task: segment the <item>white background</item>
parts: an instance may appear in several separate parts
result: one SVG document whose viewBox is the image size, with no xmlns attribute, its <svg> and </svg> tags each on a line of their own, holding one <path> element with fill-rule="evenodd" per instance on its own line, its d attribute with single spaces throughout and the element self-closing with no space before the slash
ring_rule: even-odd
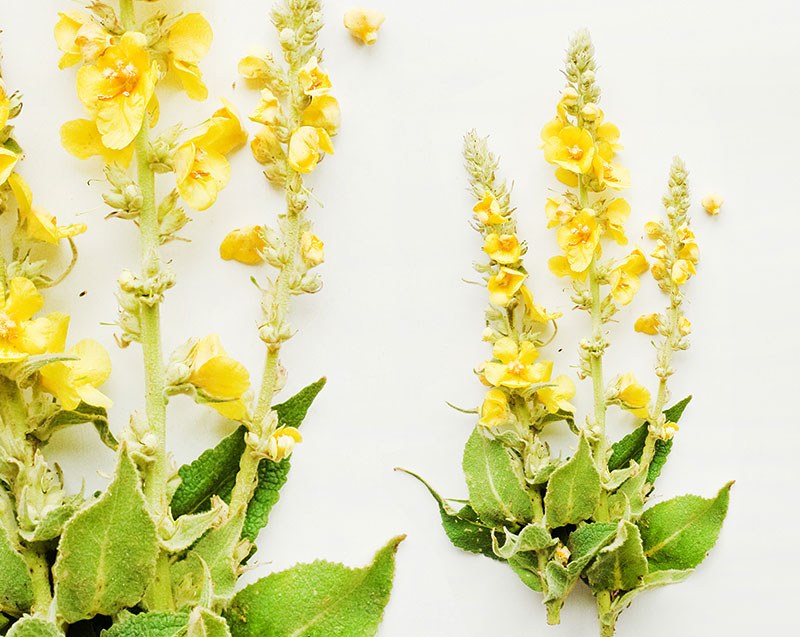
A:
<svg viewBox="0 0 800 637">
<path fill-rule="evenodd" d="M 693 347 L 676 357 L 673 398 L 694 394 L 657 490 L 656 501 L 687 492 L 708 496 L 734 478 L 729 517 L 714 551 L 688 582 L 642 595 L 620 619 L 618 635 L 790 633 L 796 627 L 797 507 L 797 261 L 800 224 L 795 186 L 800 148 L 798 129 L 798 5 L 790 0 L 641 2 L 405 1 L 374 0 L 388 17 L 375 47 L 360 47 L 340 25 L 347 2 L 328 0 L 321 41 L 344 119 L 335 150 L 307 180 L 326 207 L 311 210 L 327 250 L 323 293 L 296 301 L 292 318 L 300 333 L 286 346 L 287 396 L 325 373 L 330 379 L 303 427 L 305 440 L 295 453 L 289 481 L 259 542 L 261 565 L 247 579 L 319 557 L 361 566 L 392 534 L 409 534 L 398 554 L 396 584 L 380 635 L 595 634 L 594 601 L 583 587 L 569 599 L 560 628 L 547 629 L 539 596 L 524 587 L 506 566 L 453 549 L 439 526 L 437 507 L 418 483 L 392 470 L 397 464 L 421 472 L 446 496 L 465 496 L 459 457 L 475 420 L 444 405 L 476 406 L 483 391 L 470 370 L 489 354 L 480 337 L 486 290 L 462 283 L 482 245 L 468 225 L 472 204 L 460 155 L 462 134 L 473 127 L 490 136 L 504 175 L 512 179 L 521 235 L 531 243 L 527 264 L 538 301 L 568 313 L 570 302 L 544 264 L 557 250 L 553 231 L 546 230 L 542 202 L 556 183 L 538 148 L 540 126 L 551 117 L 563 82 L 560 70 L 567 39 L 580 26 L 590 27 L 597 47 L 605 115 L 620 126 L 625 149 L 619 158 L 632 170 L 630 237 L 649 250 L 640 228 L 659 208 L 671 157 L 678 152 L 689 164 L 694 202 L 715 189 L 727 199 L 721 216 L 710 219 L 697 204 L 692 211 L 702 253 L 698 276 L 687 285 Z M 88 224 L 75 274 L 48 297 L 46 309 L 72 312 L 71 342 L 92 335 L 111 351 L 115 371 L 105 390 L 116 401 L 111 413 L 117 431 L 142 404 L 140 348 L 118 350 L 113 339 L 115 281 L 122 267 L 137 268 L 137 237 L 132 223 L 102 220 L 107 211 L 101 203 L 100 160 L 80 163 L 61 150 L 59 125 L 82 114 L 74 89 L 74 69 L 59 73 L 52 31 L 57 11 L 73 7 L 67 0 L 0 1 L 6 84 L 26 96 L 16 135 L 28 154 L 20 170 L 33 186 L 35 201 L 67 222 L 77 218 Z M 233 178 L 213 209 L 197 215 L 183 233 L 192 243 L 175 242 L 163 250 L 180 277 L 163 306 L 165 350 L 169 351 L 190 336 L 217 331 L 231 354 L 247 364 L 257 382 L 264 352 L 255 334 L 259 298 L 247 278 L 267 274 L 218 259 L 218 242 L 235 226 L 273 222 L 283 198 L 265 183 L 247 149 L 232 157 Z M 216 33 L 204 67 L 211 95 L 229 96 L 244 114 L 251 111 L 257 96 L 242 85 L 233 89 L 237 61 L 253 43 L 278 48 L 265 0 L 185 1 L 169 6 L 205 12 Z M 664 301 L 646 277 L 643 291 L 613 327 L 608 373 L 634 372 L 653 387 L 653 349 L 630 327 L 636 315 L 658 310 Z M 114 460 L 88 426 L 61 434 L 47 452 L 64 465 L 72 488 L 102 486 Z M 169 407 L 171 449 L 179 462 L 187 462 L 234 427 L 180 396 Z M 162 123 L 200 123 L 216 106 L 214 98 L 199 105 L 172 91 L 163 101 Z M 576 340 L 588 331 L 586 316 L 571 312 L 560 324 L 557 364 L 561 371 L 576 363 Z M 636 423 L 613 408 L 614 434 L 621 436 Z M 577 404 L 585 415 L 590 383 L 581 382 Z M 159 183 L 164 195 L 171 186 L 166 176 Z"/>
</svg>

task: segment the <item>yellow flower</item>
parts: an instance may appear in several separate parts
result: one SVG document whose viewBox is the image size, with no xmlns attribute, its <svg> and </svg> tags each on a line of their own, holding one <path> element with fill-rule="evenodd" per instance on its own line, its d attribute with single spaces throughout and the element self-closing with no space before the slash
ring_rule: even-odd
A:
<svg viewBox="0 0 800 637">
<path fill-rule="evenodd" d="M 500 214 L 500 206 L 497 200 L 491 192 L 487 190 L 484 193 L 482 200 L 477 203 L 473 208 L 473 212 L 475 212 L 480 222 L 484 225 L 495 225 L 504 223 L 508 220 Z"/>
<path fill-rule="evenodd" d="M 94 156 L 101 156 L 105 164 L 118 163 L 124 167 L 128 167 L 132 159 L 135 145 L 133 141 L 123 149 L 109 149 L 103 144 L 101 135 L 94 121 L 85 119 L 76 119 L 63 124 L 60 131 L 62 145 L 70 154 L 79 159 L 84 160 Z"/>
<path fill-rule="evenodd" d="M 656 313 L 650 313 L 652 314 L 642 315 L 635 321 L 634 328 L 636 332 L 642 333 L 650 335 L 654 335 L 659 332 L 660 324 L 660 315 Z"/>
<path fill-rule="evenodd" d="M 699 247 L 696 242 L 685 243 L 681 249 L 678 254 L 679 258 L 685 259 L 693 264 L 697 264 L 699 260 Z"/>
<path fill-rule="evenodd" d="M 264 251 L 267 245 L 264 235 L 263 226 L 247 226 L 232 231 L 224 238 L 220 246 L 220 257 L 225 260 L 234 260 L 247 265 L 257 265 L 264 261 Z"/>
<path fill-rule="evenodd" d="M 166 36 L 167 58 L 170 68 L 175 72 L 183 87 L 190 99 L 201 101 L 208 97 L 208 91 L 202 80 L 202 74 L 198 65 L 199 61 L 208 53 L 213 37 L 212 29 L 201 13 L 189 13 L 177 20 L 170 28 Z"/>
<path fill-rule="evenodd" d="M 241 396 L 250 389 L 249 373 L 243 365 L 230 357 L 221 345 L 218 335 L 212 334 L 202 338 L 193 346 L 187 359 L 187 364 L 191 371 L 187 381 L 210 397 L 225 402 L 211 402 L 207 404 L 225 417 L 235 420 L 242 420 L 248 411 Z"/>
<path fill-rule="evenodd" d="M 178 191 L 182 199 L 192 208 L 199 211 L 206 210 L 215 202 L 218 194 L 229 182 L 231 173 L 230 166 L 225 156 L 246 142 L 247 136 L 235 111 L 227 100 L 222 99 L 224 106 L 215 112 L 202 133 L 181 145 L 175 152 L 174 163 Z"/>
<path fill-rule="evenodd" d="M 489 279 L 488 288 L 490 295 L 490 302 L 496 305 L 502 306 L 506 306 L 520 288 L 527 275 L 516 270 L 505 267 L 501 267 L 499 271 Z"/>
<path fill-rule="evenodd" d="M 588 131 L 574 126 L 566 126 L 558 132 L 558 134 L 548 139 L 545 143 L 544 150 L 545 160 L 550 163 L 555 164 L 573 173 L 580 174 L 587 173 L 591 168 L 595 150 L 592 138 Z"/>
<path fill-rule="evenodd" d="M 269 458 L 275 462 L 280 462 L 291 454 L 295 445 L 303 440 L 299 431 L 293 427 L 286 426 L 277 429 L 270 437 L 267 443 L 267 454 Z"/>
<path fill-rule="evenodd" d="M 109 378 L 111 371 L 111 361 L 105 349 L 94 339 L 83 339 L 66 353 L 77 356 L 77 360 L 52 363 L 40 368 L 41 385 L 49 392 L 56 396 L 64 409 L 73 410 L 82 402 L 92 405 L 109 408 L 113 402 L 98 389 Z"/>
<path fill-rule="evenodd" d="M 331 83 L 327 74 L 319 68 L 317 56 L 313 56 L 309 60 L 298 72 L 298 79 L 305 94 L 312 96 L 326 95 L 331 87 Z"/>
<path fill-rule="evenodd" d="M 520 292 L 524 300 L 527 317 L 536 322 L 545 323 L 563 316 L 561 312 L 552 313 L 548 313 L 544 307 L 534 302 L 533 295 L 530 289 L 526 285 L 521 285 Z"/>
<path fill-rule="evenodd" d="M 29 320 L 42 306 L 43 300 L 30 280 L 23 277 L 15 277 L 9 282 L 8 289 L 4 291 L 0 287 L 0 363 L 14 362 L 25 359 L 29 354 L 41 354 L 47 351 L 62 350 L 70 317 L 60 313 L 52 313 L 34 320 Z"/>
<path fill-rule="evenodd" d="M 380 11 L 363 8 L 352 8 L 345 13 L 344 18 L 344 26 L 349 30 L 351 34 L 362 42 L 368 44 L 374 44 L 377 39 L 377 31 L 385 20 L 385 16 Z"/>
<path fill-rule="evenodd" d="M 565 223 L 572 219 L 576 212 L 571 204 L 565 200 L 548 198 L 545 207 L 545 212 L 548 219 L 547 228 L 553 228 Z"/>
<path fill-rule="evenodd" d="M 584 120 L 588 122 L 595 122 L 599 124 L 604 119 L 604 114 L 601 108 L 595 103 L 590 102 L 585 104 L 581 110 L 581 114 Z"/>
<path fill-rule="evenodd" d="M 624 148 L 618 141 L 620 136 L 620 132 L 617 126 L 610 122 L 606 122 L 595 128 L 595 133 L 597 153 L 604 159 L 610 161 L 618 151 Z"/>
<path fill-rule="evenodd" d="M 8 178 L 9 184 L 15 196 L 19 210 L 19 214 L 24 226 L 25 232 L 30 238 L 53 244 L 57 244 L 61 238 L 72 237 L 85 232 L 87 228 L 86 224 L 81 223 L 58 227 L 56 218 L 40 207 L 32 206 L 32 192 L 26 181 L 19 174 L 15 173 Z"/>
<path fill-rule="evenodd" d="M 616 386 L 618 397 L 623 404 L 624 408 L 630 411 L 635 415 L 642 418 L 648 418 L 648 413 L 647 406 L 650 401 L 650 392 L 645 387 L 638 383 L 633 373 L 627 373 L 618 379 Z"/>
<path fill-rule="evenodd" d="M 691 261 L 684 259 L 679 259 L 674 264 L 671 271 L 672 280 L 678 285 L 682 285 L 686 283 L 691 275 L 696 273 L 696 269 Z"/>
<path fill-rule="evenodd" d="M 701 201 L 703 208 L 711 215 L 717 215 L 725 201 L 720 193 L 715 192 L 707 195 Z"/>
<path fill-rule="evenodd" d="M 628 240 L 624 231 L 624 224 L 630 215 L 631 211 L 630 206 L 626 200 L 619 198 L 614 200 L 605 208 L 604 219 L 604 232 L 608 232 L 617 243 L 623 246 L 627 244 Z"/>
<path fill-rule="evenodd" d="M 613 270 L 610 275 L 609 280 L 611 287 L 611 294 L 615 301 L 622 305 L 628 305 L 640 288 L 640 280 L 638 275 L 648 270 L 648 263 L 643 253 L 637 247 L 624 261 L 621 265 Z"/>
<path fill-rule="evenodd" d="M 553 380 L 555 386 L 543 388 L 536 392 L 537 398 L 547 409 L 549 413 L 553 414 L 559 411 L 574 412 L 575 410 L 574 406 L 568 401 L 576 395 L 576 388 L 574 382 L 566 375 L 560 375 Z"/>
<path fill-rule="evenodd" d="M 238 62 L 238 71 L 241 76 L 248 80 L 264 82 L 271 77 L 271 72 L 270 67 L 274 62 L 271 53 L 266 49 L 262 47 L 252 47 L 248 49 L 248 54 Z"/>
<path fill-rule="evenodd" d="M 289 165 L 299 173 L 309 173 L 313 171 L 318 161 L 322 151 L 332 155 L 334 151 L 328 132 L 323 128 L 318 128 L 310 126 L 300 126 L 292 135 L 289 142 L 288 153 Z"/>
<path fill-rule="evenodd" d="M 273 124 L 280 113 L 280 108 L 278 100 L 268 88 L 261 91 L 261 98 L 253 113 L 249 117 L 250 120 L 265 125 Z"/>
<path fill-rule="evenodd" d="M 645 223 L 644 228 L 645 234 L 651 239 L 660 239 L 664 234 L 665 230 L 663 224 L 659 221 L 654 219 Z"/>
<path fill-rule="evenodd" d="M 300 243 L 302 259 L 308 267 L 314 267 L 324 262 L 324 245 L 321 239 L 312 233 L 306 231 L 301 234 Z"/>
<path fill-rule="evenodd" d="M 10 115 L 11 105 L 4 87 L 0 82 L 0 129 L 5 128 Z"/>
<path fill-rule="evenodd" d="M 16 153 L 0 146 L 0 185 L 4 184 L 13 171 L 19 159 Z"/>
<path fill-rule="evenodd" d="M 510 338 L 504 337 L 497 340 L 493 347 L 493 357 L 500 362 L 491 361 L 484 363 L 482 373 L 488 383 L 492 386 L 501 386 L 516 389 L 521 389 L 535 383 L 543 382 L 550 377 L 552 362 L 533 364 L 539 354 L 532 342 L 524 341 L 518 346 L 516 342 Z"/>
<path fill-rule="evenodd" d="M 251 141 L 251 150 L 254 157 L 260 164 L 276 164 L 282 162 L 285 158 L 285 153 L 281 144 L 277 137 L 273 128 L 269 126 L 264 126 L 260 131 L 256 133 Z"/>
<path fill-rule="evenodd" d="M 571 269 L 577 272 L 582 272 L 588 268 L 594 256 L 599 240 L 599 231 L 592 209 L 585 208 L 567 223 L 558 228 L 557 239 L 559 245 L 564 252 Z"/>
<path fill-rule="evenodd" d="M 323 128 L 332 136 L 336 134 L 341 123 L 341 112 L 337 99 L 329 95 L 321 95 L 312 98 L 311 104 L 303 110 L 302 115 L 301 124 L 318 128 Z"/>
<path fill-rule="evenodd" d="M 490 428 L 499 426 L 505 423 L 508 419 L 508 403 L 506 394 L 502 390 L 494 388 L 487 392 L 481 407 L 481 414 L 478 423 L 479 425 Z"/>
<path fill-rule="evenodd" d="M 592 169 L 597 179 L 601 185 L 616 190 L 621 190 L 630 187 L 630 173 L 628 169 L 619 164 L 613 163 L 605 159 L 597 152 L 592 163 Z"/>
<path fill-rule="evenodd" d="M 584 281 L 588 274 L 588 269 L 578 272 L 572 269 L 568 260 L 567 257 L 559 255 L 553 257 L 548 260 L 548 268 L 550 269 L 551 273 L 558 277 L 562 277 L 569 276 L 575 280 Z"/>
<path fill-rule="evenodd" d="M 486 236 L 483 249 L 494 261 L 506 265 L 515 263 L 519 260 L 521 252 L 521 246 L 516 236 L 511 234 L 507 234 L 499 235 L 495 233 L 491 233 Z"/>
<path fill-rule="evenodd" d="M 551 138 L 557 136 L 562 129 L 567 125 L 565 120 L 560 114 L 545 124 L 541 130 L 540 135 L 543 142 L 541 146 L 543 148 L 546 142 Z"/>
<path fill-rule="evenodd" d="M 112 45 L 113 37 L 87 14 L 78 10 L 71 10 L 64 13 L 59 13 L 59 19 L 54 28 L 54 34 L 57 45 L 63 54 L 59 62 L 59 68 L 64 69 L 82 61 L 86 63 L 92 63 L 104 53 L 106 49 Z"/>
<path fill-rule="evenodd" d="M 679 332 L 682 336 L 688 336 L 691 332 L 691 323 L 687 317 L 681 316 L 678 322 L 678 326 Z"/>
<path fill-rule="evenodd" d="M 93 115 L 105 146 L 114 149 L 122 149 L 129 145 L 140 129 L 153 93 L 157 74 L 156 63 L 151 64 L 145 37 L 142 33 L 126 32 L 117 44 L 108 48 L 95 64 L 81 67 L 76 78 L 79 98 Z"/>
</svg>

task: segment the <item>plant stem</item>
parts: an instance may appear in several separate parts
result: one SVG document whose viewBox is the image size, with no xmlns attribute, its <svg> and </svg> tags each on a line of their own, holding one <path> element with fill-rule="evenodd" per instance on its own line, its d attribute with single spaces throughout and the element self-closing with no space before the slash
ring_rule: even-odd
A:
<svg viewBox="0 0 800 637">
<path fill-rule="evenodd" d="M 36 614 L 43 615 L 47 613 L 52 602 L 52 593 L 50 577 L 50 568 L 49 563 L 44 553 L 30 547 L 23 547 L 23 555 L 28 565 L 28 569 L 31 576 L 33 587 L 33 603 L 31 609 L 31 614 Z"/>
</svg>

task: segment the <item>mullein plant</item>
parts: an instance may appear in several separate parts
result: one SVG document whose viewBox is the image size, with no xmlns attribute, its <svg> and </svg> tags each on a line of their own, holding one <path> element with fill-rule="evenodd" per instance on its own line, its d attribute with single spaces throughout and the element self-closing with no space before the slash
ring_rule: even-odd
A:
<svg viewBox="0 0 800 637">
<path fill-rule="evenodd" d="M 281 346 L 293 335 L 287 317 L 291 295 L 318 291 L 321 282 L 312 269 L 323 261 L 323 243 L 311 232 L 303 174 L 314 170 L 322 152 L 333 153 L 330 137 L 338 129 L 339 111 L 315 41 L 322 24 L 318 0 L 293 0 L 272 11 L 287 69 L 263 51 L 242 61 L 264 92 L 252 119 L 264 125 L 251 144 L 270 181 L 284 188 L 287 205 L 277 232 L 262 225 L 234 231 L 222 242 L 221 256 L 255 266 L 265 261 L 279 272 L 260 286 L 265 314 L 256 334 L 266 346 L 266 359 L 260 391 L 254 397 L 247 368 L 227 354 L 216 334 L 190 339 L 165 358 L 162 352 L 160 307 L 166 293 L 177 281 L 159 252 L 190 220 L 181 202 L 197 212 L 210 208 L 232 175 L 227 156 L 246 143 L 248 137 L 232 105 L 227 101 L 190 133 L 179 123 L 152 134 L 159 116 L 158 95 L 162 78 L 171 74 L 191 100 L 207 99 L 199 64 L 211 45 L 212 29 L 200 13 L 170 15 L 151 5 L 148 18 L 137 22 L 134 0 L 120 0 L 118 9 L 96 0 L 85 8 L 60 14 L 54 31 L 63 69 L 78 64 L 77 93 L 89 116 L 62 125 L 62 145 L 79 159 L 101 156 L 108 187 L 103 197 L 112 218 L 132 221 L 140 234 L 140 272 L 124 270 L 119 277 L 119 345 L 142 347 L 145 385 L 144 408 L 115 439 L 107 423 L 108 398 L 98 389 L 110 375 L 110 357 L 97 342 L 85 338 L 66 350 L 68 315 L 56 312 L 36 318 L 43 301 L 39 290 L 57 284 L 66 274 L 50 275 L 47 261 L 35 259 L 39 245 L 66 239 L 77 256 L 72 237 L 86 229 L 83 225 L 59 226 L 49 213 L 33 205 L 30 187 L 16 171 L 22 153 L 6 121 L 20 113 L 20 99 L 0 88 L 0 193 L 5 215 L 13 198 L 18 222 L 11 238 L 11 261 L 0 264 L 0 633 L 11 637 L 80 635 L 133 636 L 203 636 L 374 635 L 391 591 L 397 536 L 378 552 L 373 563 L 358 570 L 320 560 L 270 575 L 239 591 L 237 582 L 255 551 L 255 542 L 288 476 L 290 454 L 301 439 L 298 428 L 325 381 L 321 379 L 280 404 L 273 403 L 287 376 L 278 359 Z M 108 489 L 90 496 L 65 494 L 59 466 L 48 464 L 41 451 L 54 431 L 80 423 L 92 423 L 118 458 Z M 167 449 L 166 402 L 179 394 L 214 410 L 235 425 L 235 431 L 189 464 L 177 469 Z M 168 175 L 174 189 L 157 201 L 156 175 Z"/>
<path fill-rule="evenodd" d="M 578 378 L 592 381 L 592 412 L 581 422 L 572 403 L 577 387 L 569 375 L 555 372 L 544 348 L 555 347 L 557 314 L 550 313 L 534 299 L 523 260 L 528 247 L 518 239 L 508 186 L 497 176 L 498 160 L 474 131 L 466 135 L 464 153 L 475 204 L 473 226 L 482 236 L 488 261 L 475 264 L 490 293 L 483 339 L 492 344 L 492 356 L 475 370 L 487 391 L 462 459 L 470 498 L 458 510 L 428 487 L 438 502 L 444 528 L 454 546 L 506 562 L 527 586 L 542 594 L 549 624 L 557 624 L 566 598 L 580 580 L 589 586 L 596 600 L 601 636 L 613 636 L 618 616 L 642 591 L 685 580 L 715 544 L 726 513 L 731 482 L 709 499 L 687 494 L 648 507 L 648 500 L 665 463 L 689 397 L 665 410 L 674 354 L 689 347 L 690 322 L 684 313 L 684 286 L 695 273 L 699 250 L 690 226 L 687 172 L 681 159 L 673 160 L 664 202 L 666 217 L 646 223 L 645 233 L 657 242 L 650 265 L 639 248 L 621 257 L 600 257 L 603 243 L 628 244 L 624 226 L 632 209 L 617 193 L 630 185 L 629 171 L 613 159 L 620 147 L 618 127 L 604 119 L 595 72 L 594 49 L 587 31 L 579 31 L 568 45 L 565 73 L 567 81 L 554 118 L 541 130 L 544 156 L 567 191 L 546 201 L 545 212 L 562 253 L 548 261 L 551 272 L 570 281 L 575 309 L 589 314 L 589 333 L 579 341 Z M 603 356 L 610 344 L 605 327 L 641 288 L 640 276 L 649 270 L 667 299 L 666 310 L 636 318 L 634 331 L 653 337 L 657 389 L 654 395 L 630 373 L 604 377 Z M 576 435 L 575 452 L 567 459 L 553 453 L 542 437 L 543 428 L 560 424 Z M 606 433 L 610 406 L 633 414 L 641 423 L 630 433 L 614 443 Z"/>
</svg>

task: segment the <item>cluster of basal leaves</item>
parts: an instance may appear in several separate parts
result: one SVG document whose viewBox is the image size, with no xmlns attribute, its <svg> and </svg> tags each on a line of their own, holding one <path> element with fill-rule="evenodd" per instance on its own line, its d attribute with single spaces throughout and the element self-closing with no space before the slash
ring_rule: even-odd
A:
<svg viewBox="0 0 800 637">
<path fill-rule="evenodd" d="M 62 126 L 62 142 L 69 152 L 82 159 L 100 156 L 110 188 L 103 196 L 113 218 L 133 220 L 141 233 L 141 274 L 125 271 L 120 277 L 120 345 L 141 344 L 145 371 L 145 407 L 116 440 L 109 430 L 106 408 L 111 403 L 98 389 L 110 375 L 109 355 L 94 341 L 84 339 L 65 352 L 68 316 L 58 313 L 35 317 L 43 302 L 38 290 L 56 283 L 45 271 L 48 261 L 33 258 L 40 244 L 71 240 L 84 226 L 58 226 L 53 216 L 32 205 L 32 193 L 15 169 L 21 153 L 6 122 L 20 112 L 20 99 L 0 89 L 0 181 L 4 215 L 12 195 L 18 211 L 11 259 L 0 271 L 0 633 L 10 637 L 91 636 L 122 637 L 342 635 L 375 635 L 391 590 L 398 536 L 378 551 L 371 565 L 357 570 L 321 560 L 269 575 L 240 590 L 237 582 L 255 552 L 255 543 L 286 480 L 300 425 L 326 380 L 319 380 L 278 405 L 272 400 L 286 379 L 276 353 L 291 334 L 286 319 L 290 294 L 316 291 L 320 284 L 308 270 L 322 262 L 322 246 L 304 215 L 308 193 L 299 174 L 312 171 L 338 125 L 338 103 L 327 95 L 328 79 L 318 66 L 317 34 L 322 25 L 319 0 L 292 0 L 272 10 L 288 70 L 266 53 L 248 63 L 267 67 L 274 94 L 265 94 L 252 118 L 271 132 L 268 178 L 284 187 L 288 201 L 280 235 L 266 230 L 227 239 L 220 252 L 242 262 L 268 262 L 279 269 L 278 277 L 263 288 L 266 317 L 257 334 L 266 345 L 266 363 L 260 396 L 254 398 L 246 368 L 227 354 L 215 334 L 192 340 L 177 348 L 165 364 L 161 354 L 160 303 L 176 278 L 162 262 L 159 249 L 190 221 L 179 202 L 199 211 L 210 207 L 231 176 L 227 156 L 248 139 L 233 106 L 226 102 L 187 140 L 180 124 L 149 138 L 160 113 L 155 89 L 171 74 L 192 100 L 208 97 L 198 64 L 211 46 L 211 28 L 200 13 L 167 15 L 154 3 L 135 3 L 151 16 L 137 24 L 134 0 L 120 0 L 118 9 L 100 1 L 60 14 L 54 31 L 64 68 L 78 64 L 77 90 L 89 116 Z M 118 457 L 108 489 L 90 495 L 65 493 L 59 468 L 46 462 L 41 450 L 56 429 L 91 422 Z M 235 423 L 235 431 L 187 465 L 176 468 L 166 448 L 166 402 L 175 395 L 187 395 Z M 174 174 L 175 189 L 156 203 L 155 175 Z M 265 148 L 254 141 L 254 154 Z"/>
<path fill-rule="evenodd" d="M 620 148 L 618 127 L 604 120 L 595 79 L 594 50 L 587 32 L 579 32 L 569 44 L 565 73 L 568 83 L 558 104 L 557 115 L 541 132 L 545 159 L 556 167 L 556 178 L 569 189 L 546 203 L 548 227 L 555 228 L 562 253 L 550 260 L 550 271 L 571 281 L 574 306 L 591 316 L 591 333 L 580 341 L 579 378 L 591 379 L 594 411 L 581 424 L 570 401 L 577 389 L 567 374 L 553 375 L 553 361 L 542 360 L 542 350 L 555 338 L 555 315 L 534 301 L 523 262 L 527 247 L 518 240 L 507 184 L 496 176 L 498 161 L 474 131 L 465 136 L 465 158 L 475 199 L 474 228 L 481 233 L 488 262 L 475 264 L 490 294 L 484 339 L 492 344 L 492 357 L 475 371 L 488 390 L 478 413 L 480 418 L 464 449 L 463 464 L 470 499 L 458 509 L 428 487 L 438 502 L 444 529 L 454 546 L 506 562 L 526 586 L 542 594 L 550 623 L 558 623 L 562 605 L 579 580 L 586 583 L 596 597 L 602 635 L 612 635 L 618 615 L 644 590 L 685 580 L 715 544 L 728 507 L 729 483 L 715 497 L 682 496 L 648 507 L 647 502 L 672 446 L 677 423 L 690 398 L 664 410 L 673 351 L 687 349 L 690 325 L 682 310 L 683 286 L 695 271 L 699 251 L 688 220 L 689 196 L 686 171 L 678 158 L 672 165 L 665 204 L 666 220 L 647 223 L 646 234 L 657 241 L 650 270 L 669 301 L 665 311 L 637 318 L 634 330 L 656 337 L 658 390 L 655 397 L 628 372 L 605 384 L 602 371 L 603 353 L 609 344 L 603 325 L 640 290 L 640 276 L 649 269 L 646 256 L 637 248 L 622 258 L 601 258 L 601 243 L 609 238 L 622 247 L 628 242 L 623 229 L 631 208 L 617 193 L 629 184 L 629 172 L 613 159 Z M 635 430 L 612 444 L 606 434 L 606 411 L 613 404 L 641 419 Z M 540 435 L 544 427 L 568 426 L 577 438 L 575 452 L 569 457 L 555 456 Z"/>
</svg>

